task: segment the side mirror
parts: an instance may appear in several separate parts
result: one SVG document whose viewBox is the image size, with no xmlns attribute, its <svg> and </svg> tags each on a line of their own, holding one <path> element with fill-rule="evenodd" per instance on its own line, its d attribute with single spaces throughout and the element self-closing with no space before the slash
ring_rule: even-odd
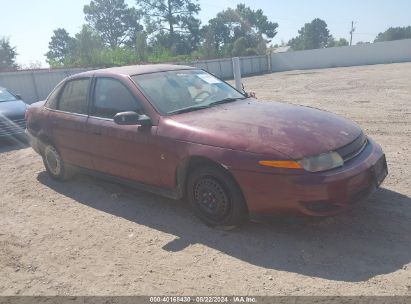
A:
<svg viewBox="0 0 411 304">
<path fill-rule="evenodd" d="M 138 124 L 138 125 L 145 126 L 151 126 L 153 125 L 151 119 L 147 115 L 143 114 L 141 115 L 139 115 Z"/>
<path fill-rule="evenodd" d="M 113 119 L 116 124 L 121 125 L 132 125 L 151 126 L 152 124 L 151 119 L 146 115 L 141 115 L 137 113 L 132 111 L 127 111 L 129 112 L 121 112 L 116 114 Z"/>
</svg>

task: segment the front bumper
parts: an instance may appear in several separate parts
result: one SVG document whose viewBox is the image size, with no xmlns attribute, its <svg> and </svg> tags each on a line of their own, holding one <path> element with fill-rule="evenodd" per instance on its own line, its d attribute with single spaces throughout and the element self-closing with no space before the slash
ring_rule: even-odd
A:
<svg viewBox="0 0 411 304">
<path fill-rule="evenodd" d="M 11 137 L 21 135 L 23 135 L 25 131 L 26 125 L 24 118 L 18 119 L 11 119 L 4 118 L 0 119 L 0 138 L 3 137 Z"/>
<path fill-rule="evenodd" d="M 238 170 L 232 172 L 243 192 L 251 217 L 258 218 L 286 213 L 293 214 L 300 214 L 312 216 L 328 216 L 337 214 L 349 208 L 355 203 L 365 198 L 370 194 L 382 183 L 388 172 L 384 153 L 378 144 L 369 138 L 369 143 L 360 155 L 349 161 L 340 168 L 318 173 L 308 173 L 287 175 L 258 173 Z"/>
</svg>

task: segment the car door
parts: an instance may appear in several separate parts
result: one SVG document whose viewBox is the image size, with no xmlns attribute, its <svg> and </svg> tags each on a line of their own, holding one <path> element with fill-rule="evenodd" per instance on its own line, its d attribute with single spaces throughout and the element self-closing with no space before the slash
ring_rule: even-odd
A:
<svg viewBox="0 0 411 304">
<path fill-rule="evenodd" d="M 50 109 L 48 119 L 49 119 L 52 131 L 53 142 L 65 161 L 68 163 L 87 168 L 92 168 L 92 164 L 88 152 L 88 142 L 86 126 L 88 114 L 88 107 L 89 91 L 91 82 L 91 78 L 78 78 L 66 82 L 59 95 L 56 101 L 55 109 Z"/>
<path fill-rule="evenodd" d="M 159 161 L 154 159 L 153 151 L 152 138 L 156 132 L 156 126 L 118 125 L 113 121 L 113 117 L 118 113 L 128 111 L 133 111 L 143 115 L 144 110 L 141 104 L 126 86 L 118 79 L 107 77 L 95 77 L 93 100 L 90 110 L 90 116 L 87 123 L 87 127 L 89 135 L 89 147 L 94 169 L 111 175 L 155 186 L 160 186 L 160 178 L 154 171 L 155 163 Z"/>
</svg>

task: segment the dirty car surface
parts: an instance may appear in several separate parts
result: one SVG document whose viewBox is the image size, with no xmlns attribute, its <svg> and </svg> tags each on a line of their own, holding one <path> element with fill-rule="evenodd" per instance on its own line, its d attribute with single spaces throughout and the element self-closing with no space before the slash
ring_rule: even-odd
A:
<svg viewBox="0 0 411 304">
<path fill-rule="evenodd" d="M 168 65 L 149 65 L 105 69 L 78 74 L 61 82 L 45 101 L 34 104 L 28 111 L 28 130 L 33 148 L 41 155 L 48 173 L 55 179 L 64 180 L 72 176 L 77 169 L 177 199 L 185 198 L 198 216 L 209 225 L 231 226 L 240 224 L 250 217 L 261 217 L 287 213 L 320 216 L 334 215 L 348 208 L 368 195 L 381 184 L 387 174 L 385 156 L 380 146 L 364 134 L 356 124 L 334 114 L 311 108 L 276 102 L 265 102 L 247 97 L 219 79 L 201 70 L 189 67 Z"/>
</svg>

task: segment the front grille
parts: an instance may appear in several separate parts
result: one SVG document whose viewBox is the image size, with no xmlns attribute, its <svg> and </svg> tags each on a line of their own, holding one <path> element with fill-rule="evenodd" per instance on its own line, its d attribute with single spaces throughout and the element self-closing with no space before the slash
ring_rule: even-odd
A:
<svg viewBox="0 0 411 304">
<path fill-rule="evenodd" d="M 368 143 L 366 135 L 364 133 L 360 133 L 362 134 L 358 137 L 352 142 L 336 150 L 335 152 L 339 153 L 339 155 L 343 158 L 344 162 L 346 162 L 354 158 L 358 155 L 364 150 Z"/>
<path fill-rule="evenodd" d="M 4 118 L 0 120 L 0 136 L 8 136 L 16 134 L 23 133 L 26 127 L 26 123 L 24 119 L 5 120 Z"/>
</svg>

